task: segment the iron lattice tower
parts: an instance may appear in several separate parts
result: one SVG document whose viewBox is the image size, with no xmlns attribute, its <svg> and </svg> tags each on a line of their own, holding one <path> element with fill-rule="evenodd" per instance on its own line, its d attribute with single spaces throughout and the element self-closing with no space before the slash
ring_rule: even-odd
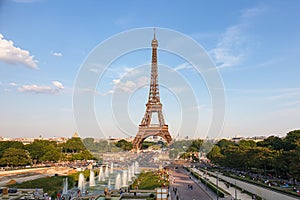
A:
<svg viewBox="0 0 300 200">
<path fill-rule="evenodd" d="M 156 34 L 154 29 L 154 37 L 151 44 L 152 46 L 152 53 L 151 74 L 150 85 L 148 101 L 146 105 L 146 110 L 143 118 L 139 126 L 139 130 L 136 136 L 133 141 L 133 146 L 136 150 L 140 149 L 144 140 L 150 136 L 160 136 L 168 143 L 172 142 L 172 138 L 168 130 L 168 125 L 166 125 L 164 119 L 162 111 L 162 105 L 160 101 L 159 89 L 158 80 L 158 75 L 157 52 L 158 42 L 156 39 Z"/>
</svg>

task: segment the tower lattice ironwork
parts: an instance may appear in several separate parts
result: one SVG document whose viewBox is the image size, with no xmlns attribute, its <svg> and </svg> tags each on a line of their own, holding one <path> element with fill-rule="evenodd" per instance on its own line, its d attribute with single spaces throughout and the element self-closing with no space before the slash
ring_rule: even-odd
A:
<svg viewBox="0 0 300 200">
<path fill-rule="evenodd" d="M 146 110 L 143 118 L 139 126 L 139 130 L 136 136 L 133 141 L 133 145 L 135 149 L 140 149 L 144 140 L 150 136 L 160 136 L 168 143 L 172 142 L 172 138 L 168 130 L 168 125 L 165 123 L 162 111 L 162 104 L 160 101 L 159 89 L 158 80 L 158 73 L 157 52 L 158 42 L 156 38 L 156 34 L 154 29 L 154 37 L 151 44 L 152 46 L 152 55 L 151 72 L 150 87 L 148 101 L 146 105 Z"/>
</svg>

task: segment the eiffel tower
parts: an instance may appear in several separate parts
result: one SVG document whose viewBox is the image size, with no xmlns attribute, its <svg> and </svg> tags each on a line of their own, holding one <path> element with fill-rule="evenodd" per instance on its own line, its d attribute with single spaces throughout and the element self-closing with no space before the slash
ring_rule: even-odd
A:
<svg viewBox="0 0 300 200">
<path fill-rule="evenodd" d="M 168 125 L 166 125 L 164 119 L 162 111 L 162 104 L 160 101 L 159 89 L 158 80 L 158 75 L 157 52 L 158 42 L 156 39 L 156 33 L 154 28 L 154 37 L 152 41 L 152 55 L 151 74 L 150 87 L 148 101 L 146 105 L 146 110 L 143 118 L 139 126 L 139 130 L 136 136 L 133 141 L 133 145 L 134 149 L 139 150 L 141 147 L 144 140 L 150 136 L 159 136 L 163 138 L 168 144 L 173 140 L 168 130 Z"/>
</svg>

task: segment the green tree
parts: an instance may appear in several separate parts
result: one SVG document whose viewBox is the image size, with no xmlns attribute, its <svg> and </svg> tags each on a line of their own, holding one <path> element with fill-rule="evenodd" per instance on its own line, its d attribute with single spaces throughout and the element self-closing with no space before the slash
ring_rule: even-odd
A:
<svg viewBox="0 0 300 200">
<path fill-rule="evenodd" d="M 220 140 L 212 149 L 207 156 L 212 162 L 225 166 L 235 168 L 241 168 L 245 170 L 249 169 L 254 170 L 258 172 L 271 173 L 275 173 L 276 176 L 280 176 L 283 178 L 289 179 L 293 178 L 294 181 L 299 181 L 300 177 L 300 130 L 295 130 L 288 133 L 284 139 L 275 136 L 271 136 L 260 142 L 256 143 L 256 145 L 254 141 L 246 141 L 242 140 L 237 144 L 227 140 Z"/>
<path fill-rule="evenodd" d="M 219 146 L 215 145 L 214 145 L 210 152 L 207 154 L 207 158 L 214 162 L 215 163 L 221 164 L 222 160 L 225 157 L 223 156 L 225 155 L 221 154 L 221 150 Z"/>
<path fill-rule="evenodd" d="M 177 158 L 179 154 L 179 150 L 177 149 L 172 149 L 171 151 L 170 149 L 169 156 L 171 159 L 176 159 Z"/>
<path fill-rule="evenodd" d="M 203 140 L 199 139 L 195 140 L 194 139 L 189 147 L 188 146 L 187 152 L 199 152 L 202 145 L 203 144 Z"/>
<path fill-rule="evenodd" d="M 4 150 L 2 158 L 0 160 L 1 165 L 3 166 L 7 165 L 8 166 L 22 166 L 27 165 L 31 163 L 31 159 L 28 151 L 27 151 L 23 149 L 11 148 L 7 148 L 9 149 Z"/>
<path fill-rule="evenodd" d="M 86 138 L 82 140 L 86 148 L 92 152 L 99 153 L 106 152 L 114 150 L 115 145 L 113 144 L 109 144 L 108 141 L 103 139 L 96 142 L 94 138 Z"/>
<path fill-rule="evenodd" d="M 81 139 L 81 138 L 74 137 L 70 139 L 69 138 L 66 143 L 62 144 L 63 152 L 68 153 L 78 153 L 86 149 Z"/>
<path fill-rule="evenodd" d="M 97 152 L 98 151 L 98 147 L 96 142 L 95 142 L 94 138 L 87 138 L 83 139 L 83 142 L 86 148 L 91 151 L 93 152 Z"/>
<path fill-rule="evenodd" d="M 284 148 L 286 151 L 291 150 L 293 150 L 297 148 L 297 142 L 300 141 L 300 130 L 296 130 L 289 132 L 286 137 L 285 137 L 283 141 L 284 143 Z"/>
<path fill-rule="evenodd" d="M 119 140 L 115 145 L 120 148 L 124 150 L 124 151 L 128 151 L 132 149 L 133 147 L 132 143 L 127 141 L 124 139 L 120 140 Z"/>
<path fill-rule="evenodd" d="M 226 159 L 223 163 L 224 165 L 229 167 L 243 169 L 241 168 L 246 168 L 246 165 L 245 165 L 247 157 L 246 159 L 245 154 L 247 150 L 238 146 L 233 146 L 229 145 L 224 151 L 224 155 L 226 158 Z"/>
<path fill-rule="evenodd" d="M 91 153 L 91 152 L 87 150 L 84 150 L 79 153 L 75 153 L 71 155 L 71 159 L 70 159 L 71 161 L 78 160 L 95 160 L 95 158 Z"/>
<path fill-rule="evenodd" d="M 287 177 L 292 178 L 295 182 L 298 180 L 300 180 L 300 151 L 298 150 L 292 150 L 284 152 L 282 157 L 286 171 L 286 173 Z"/>
<path fill-rule="evenodd" d="M 101 140 L 96 143 L 97 148 L 97 152 L 107 152 L 111 150 L 114 145 L 115 147 L 115 145 L 110 143 L 106 140 Z"/>
<path fill-rule="evenodd" d="M 174 141 L 170 146 L 171 149 L 179 149 L 180 151 L 184 151 L 186 149 L 191 145 L 192 141 L 193 140 L 180 140 L 178 141 Z"/>
<path fill-rule="evenodd" d="M 16 141 L 0 141 L 0 157 L 2 157 L 4 150 L 8 149 L 9 148 L 24 149 L 24 147 L 23 143 Z"/>
<path fill-rule="evenodd" d="M 85 138 L 84 137 L 83 142 L 86 147 L 89 146 L 94 146 L 95 142 L 94 143 L 95 139 L 93 138 Z"/>
<path fill-rule="evenodd" d="M 51 161 L 58 161 L 60 156 L 61 149 L 57 146 L 57 143 L 53 141 L 43 140 L 35 140 L 34 142 L 25 146 L 25 149 L 28 150 L 32 159 L 38 161 L 36 162 Z"/>
<path fill-rule="evenodd" d="M 299 181 L 300 179 L 300 142 L 299 140 L 295 143 L 296 147 L 296 148 L 292 150 L 287 151 L 283 151 L 282 153 L 277 160 L 278 160 L 278 163 L 276 164 L 280 163 L 280 166 L 279 171 L 283 174 L 288 178 L 293 178 L 294 181 Z"/>
<path fill-rule="evenodd" d="M 209 140 L 205 140 L 203 143 L 202 148 L 201 146 L 201 151 L 205 153 L 209 153 L 211 149 L 212 149 L 214 145 L 213 141 Z"/>
<path fill-rule="evenodd" d="M 155 142 L 147 141 L 143 141 L 141 149 L 146 149 L 150 147 L 155 145 L 156 143 Z"/>
<path fill-rule="evenodd" d="M 280 150 L 284 148 L 284 143 L 282 139 L 276 136 L 271 136 L 267 138 L 262 141 L 258 142 L 257 145 L 261 147 L 266 147 L 270 148 L 274 150 Z"/>
<path fill-rule="evenodd" d="M 181 153 L 180 158 L 185 159 L 190 159 L 191 157 L 191 153 L 190 152 L 186 152 L 182 154 Z"/>
<path fill-rule="evenodd" d="M 60 160 L 61 156 L 61 154 L 60 149 L 51 144 L 49 145 L 45 147 L 44 147 L 43 151 L 45 152 L 40 159 L 42 161 L 52 161 L 56 162 Z"/>
<path fill-rule="evenodd" d="M 241 140 L 238 142 L 238 146 L 244 148 L 242 147 L 247 148 L 256 147 L 257 145 L 255 141 L 251 140 Z"/>
<path fill-rule="evenodd" d="M 275 162 L 276 158 L 276 151 L 270 149 L 265 147 L 255 147 L 251 149 L 250 150 L 246 157 L 247 157 L 249 165 L 256 168 L 261 169 L 263 169 L 265 173 L 268 168 L 270 169 L 274 167 Z"/>
<path fill-rule="evenodd" d="M 223 139 L 217 142 L 219 143 L 215 144 L 220 147 L 221 153 L 224 154 L 224 150 L 228 147 L 231 146 L 235 146 L 236 145 L 233 141 L 225 140 L 227 139 Z"/>
</svg>

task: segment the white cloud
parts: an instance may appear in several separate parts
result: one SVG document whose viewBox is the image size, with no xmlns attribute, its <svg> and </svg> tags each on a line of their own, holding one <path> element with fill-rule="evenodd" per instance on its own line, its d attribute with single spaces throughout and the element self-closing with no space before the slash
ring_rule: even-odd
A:
<svg viewBox="0 0 300 200">
<path fill-rule="evenodd" d="M 188 109 L 195 110 L 196 109 L 200 111 L 211 111 L 211 107 L 209 105 L 205 104 L 198 104 L 200 105 L 193 106 Z"/>
<path fill-rule="evenodd" d="M 53 52 L 52 55 L 57 57 L 61 57 L 62 55 L 62 53 L 58 52 Z"/>
<path fill-rule="evenodd" d="M 135 81 L 129 80 L 123 81 L 120 79 L 114 79 L 113 82 L 114 86 L 112 90 L 108 91 L 107 95 L 108 94 L 111 94 L 116 92 L 123 93 L 131 93 L 135 90 L 141 87 L 147 86 L 149 82 L 149 78 L 145 76 L 141 76 L 143 77 L 140 77 L 136 80 Z"/>
<path fill-rule="evenodd" d="M 175 71 L 184 70 L 188 69 L 192 69 L 194 67 L 189 63 L 183 63 L 174 68 Z"/>
<path fill-rule="evenodd" d="M 114 85 L 119 84 L 121 80 L 119 79 L 113 79 L 113 83 Z"/>
<path fill-rule="evenodd" d="M 174 87 L 170 87 L 169 89 L 176 94 L 182 93 L 186 91 L 188 91 L 188 89 L 191 89 L 185 86 L 172 86 Z"/>
<path fill-rule="evenodd" d="M 141 69 L 141 65 L 142 66 L 149 66 L 149 62 L 148 64 L 145 64 L 139 65 L 140 67 L 129 67 L 125 66 L 113 67 L 108 68 L 107 71 L 110 73 L 111 77 L 115 77 L 120 78 L 127 76 L 131 76 L 132 77 L 143 73 L 144 71 L 144 69 Z"/>
<path fill-rule="evenodd" d="M 225 33 L 223 34 L 221 39 L 217 45 L 217 47 L 209 52 L 219 68 L 230 67 L 235 66 L 240 63 L 244 56 L 243 54 L 244 54 L 242 46 L 244 44 L 245 40 L 240 25 L 228 27 Z"/>
<path fill-rule="evenodd" d="M 60 89 L 64 89 L 64 87 L 62 83 L 57 81 L 52 81 L 52 83 L 56 88 Z"/>
<path fill-rule="evenodd" d="M 18 85 L 14 82 L 10 82 L 9 85 L 14 87 Z"/>
<path fill-rule="evenodd" d="M 34 56 L 30 55 L 30 52 L 26 50 L 24 50 L 18 47 L 15 47 L 13 42 L 10 40 L 6 40 L 2 34 L 0 34 L 0 60 L 10 64 L 21 64 L 33 69 L 37 69 L 38 67 L 37 65 L 38 61 L 36 60 L 34 60 Z"/>
<path fill-rule="evenodd" d="M 107 93 L 102 93 L 94 89 L 88 88 L 77 88 L 76 90 L 83 93 L 91 93 L 96 95 L 103 96 L 107 95 Z"/>
<path fill-rule="evenodd" d="M 17 89 L 21 92 L 26 92 L 41 93 L 46 93 L 51 94 L 49 93 L 54 93 L 53 87 L 52 89 L 50 86 L 41 86 L 34 84 L 30 85 L 24 85 L 21 87 Z"/>
<path fill-rule="evenodd" d="M 89 71 L 97 74 L 98 72 L 99 74 L 99 70 L 95 68 L 90 68 Z"/>
<path fill-rule="evenodd" d="M 252 19 L 262 13 L 263 9 L 257 8 L 250 8 L 252 9 L 243 10 L 238 23 L 227 28 L 221 36 L 221 38 L 214 49 L 210 50 L 209 52 L 216 64 L 218 68 L 232 67 L 241 64 L 245 58 L 248 52 L 249 42 L 247 36 L 247 29 L 251 23 Z"/>
<path fill-rule="evenodd" d="M 24 85 L 18 88 L 19 91 L 22 92 L 32 93 L 39 94 L 57 94 L 60 90 L 64 89 L 64 87 L 61 83 L 57 81 L 53 81 L 52 83 L 54 87 L 48 86 L 38 85 L 34 84 L 30 85 Z"/>
<path fill-rule="evenodd" d="M 267 97 L 267 100 L 273 100 L 271 101 L 278 100 L 283 100 L 294 101 L 298 99 L 300 99 L 300 88 L 282 88 L 284 89 L 279 89 L 273 91 L 275 92 L 272 92 L 276 94 Z"/>
<path fill-rule="evenodd" d="M 265 9 L 261 7 L 257 7 L 253 8 L 242 10 L 242 13 L 241 18 L 245 19 L 255 17 L 261 14 Z"/>
<path fill-rule="evenodd" d="M 102 92 L 103 96 L 110 95 L 114 93 L 119 93 L 117 94 L 124 93 L 130 93 L 139 88 L 148 85 L 149 81 L 149 79 L 145 74 L 146 70 L 145 70 L 144 66 L 149 66 L 149 64 L 141 65 L 138 67 L 132 68 L 125 66 L 115 67 L 111 67 L 107 70 L 109 73 L 111 80 L 110 85 L 113 87 L 106 92 Z"/>
<path fill-rule="evenodd" d="M 116 89 L 120 90 L 124 92 L 132 92 L 134 88 L 136 85 L 133 81 L 128 80 L 124 82 L 121 82 L 121 81 L 116 85 Z"/>
</svg>

